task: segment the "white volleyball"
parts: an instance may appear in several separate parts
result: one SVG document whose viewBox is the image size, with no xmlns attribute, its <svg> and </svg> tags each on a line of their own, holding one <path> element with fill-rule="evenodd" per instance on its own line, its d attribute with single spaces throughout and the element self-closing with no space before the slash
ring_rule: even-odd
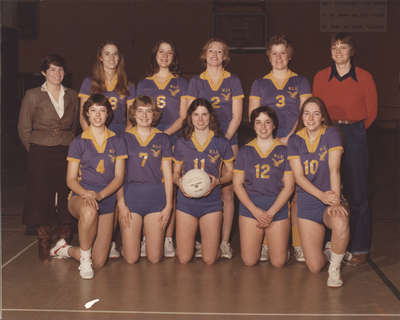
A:
<svg viewBox="0 0 400 320">
<path fill-rule="evenodd" d="M 210 178 L 208 174 L 204 171 L 199 169 L 192 169 L 187 172 L 182 178 L 182 188 L 186 194 L 193 198 L 199 198 L 203 196 L 208 192 L 210 185 Z"/>
</svg>

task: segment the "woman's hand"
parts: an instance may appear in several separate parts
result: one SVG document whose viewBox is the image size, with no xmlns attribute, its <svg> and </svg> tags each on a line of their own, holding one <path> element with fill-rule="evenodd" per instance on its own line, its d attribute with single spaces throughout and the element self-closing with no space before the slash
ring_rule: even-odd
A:
<svg viewBox="0 0 400 320">
<path fill-rule="evenodd" d="M 171 212 L 171 208 L 165 207 L 160 213 L 160 219 L 161 225 L 163 230 L 165 230 L 167 226 Z"/>
<path fill-rule="evenodd" d="M 268 212 L 262 209 L 257 207 L 252 213 L 253 215 L 256 219 L 258 223 L 257 222 L 257 227 L 263 229 L 268 227 L 272 221 L 272 218 L 269 214 L 268 216 Z"/>
<path fill-rule="evenodd" d="M 129 226 L 132 221 L 132 214 L 129 209 L 126 205 L 124 201 L 117 201 L 117 205 L 119 220 L 119 222 L 123 225 Z"/>
<path fill-rule="evenodd" d="M 98 203 L 96 199 L 97 194 L 95 191 L 91 190 L 86 190 L 80 195 L 83 200 L 84 200 L 83 203 L 84 205 L 95 209 L 96 210 L 100 209 L 99 208 Z"/>
<path fill-rule="evenodd" d="M 333 191 L 329 190 L 324 192 L 323 192 L 320 200 L 325 204 L 331 206 L 340 204 L 340 198 L 338 194 Z"/>
<path fill-rule="evenodd" d="M 204 196 L 204 197 L 208 196 L 219 183 L 219 180 L 214 176 L 210 174 L 208 174 L 210 178 L 210 185 L 209 189 L 205 195 Z"/>
<path fill-rule="evenodd" d="M 343 216 L 347 217 L 349 214 L 346 208 L 342 205 L 334 205 L 327 208 L 327 213 L 328 215 L 333 217 L 334 216 Z"/>
</svg>

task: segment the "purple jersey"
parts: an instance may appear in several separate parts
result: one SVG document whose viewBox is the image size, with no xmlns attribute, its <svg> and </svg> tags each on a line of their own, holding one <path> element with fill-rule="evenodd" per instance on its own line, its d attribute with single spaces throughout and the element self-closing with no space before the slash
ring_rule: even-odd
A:
<svg viewBox="0 0 400 320">
<path fill-rule="evenodd" d="M 162 182 L 163 175 L 161 169 L 161 163 L 163 159 L 172 159 L 171 148 L 168 136 L 157 129 L 153 128 L 150 135 L 146 141 L 142 141 L 135 126 L 124 133 L 124 137 L 128 151 L 128 159 L 126 165 L 126 174 L 125 183 L 147 183 L 156 184 Z"/>
<path fill-rule="evenodd" d="M 158 107 L 163 111 L 159 122 L 157 128 L 163 131 L 167 129 L 178 119 L 179 115 L 181 98 L 186 94 L 188 84 L 186 79 L 170 74 L 169 78 L 163 83 L 159 83 L 155 75 L 151 76 L 139 81 L 137 88 L 137 95 L 144 95 L 152 97 L 156 103 Z"/>
<path fill-rule="evenodd" d="M 264 154 L 257 145 L 257 140 L 254 139 L 240 149 L 235 162 L 235 170 L 245 174 L 245 178 L 244 187 L 249 195 L 276 196 L 280 193 L 283 187 L 282 179 L 284 174 L 291 174 L 291 170 L 288 163 L 287 156 L 287 147 L 280 143 L 278 139 L 275 139 L 273 144 L 269 150 Z"/>
<path fill-rule="evenodd" d="M 117 134 L 122 134 L 125 128 L 126 122 L 126 105 L 134 101 L 135 95 L 135 88 L 133 84 L 129 84 L 128 88 L 129 92 L 128 96 L 121 96 L 116 92 L 114 90 L 117 83 L 117 79 L 109 86 L 106 86 L 107 91 L 101 93 L 108 98 L 114 112 L 112 121 L 110 125 L 110 128 L 116 131 Z M 79 93 L 79 97 L 84 98 L 88 98 L 92 94 L 91 89 L 91 78 L 85 78 L 81 86 Z"/>
<path fill-rule="evenodd" d="M 90 127 L 89 127 L 79 136 L 74 139 L 70 144 L 67 159 L 69 161 L 76 161 L 80 163 L 79 174 L 80 182 L 85 185 L 103 188 L 111 182 L 115 175 L 115 159 L 127 159 L 127 152 L 125 143 L 122 138 L 116 136 L 114 132 L 106 128 L 105 136 L 105 140 L 101 146 L 97 144 Z"/>
<path fill-rule="evenodd" d="M 289 70 L 287 78 L 280 87 L 273 76 L 272 72 L 257 80 L 252 84 L 250 97 L 260 99 L 260 105 L 262 106 L 266 105 L 272 107 L 276 112 L 278 116 L 279 124 L 277 135 L 279 138 L 287 136 L 293 128 L 299 116 L 300 102 L 300 97 L 306 97 L 311 96 L 311 90 L 309 82 L 305 77 L 297 74 Z"/>
<path fill-rule="evenodd" d="M 304 176 L 315 186 L 322 191 L 327 191 L 331 189 L 328 156 L 329 151 L 337 149 L 343 150 L 341 138 L 338 130 L 334 127 L 322 127 L 314 143 L 312 145 L 309 139 L 305 127 L 290 137 L 288 145 L 288 159 L 300 159 L 303 169 Z M 297 190 L 301 192 L 306 192 L 298 186 L 297 185 Z"/>
<path fill-rule="evenodd" d="M 187 95 L 192 98 L 204 98 L 210 101 L 215 111 L 223 131 L 225 134 L 232 119 L 232 103 L 234 99 L 242 99 L 244 96 L 240 80 L 237 76 L 226 71 L 223 71 L 222 77 L 218 83 L 214 84 L 206 71 L 199 75 L 195 76 L 190 80 Z"/>
<path fill-rule="evenodd" d="M 201 169 L 218 178 L 220 177 L 220 168 L 223 162 L 233 161 L 234 159 L 231 147 L 228 141 L 223 137 L 215 137 L 213 131 L 210 131 L 210 135 L 204 145 L 200 145 L 193 134 L 191 139 L 187 140 L 180 138 L 176 142 L 174 150 L 174 158 L 176 162 L 183 162 L 182 172 L 182 176 L 188 171 L 192 169 Z"/>
</svg>

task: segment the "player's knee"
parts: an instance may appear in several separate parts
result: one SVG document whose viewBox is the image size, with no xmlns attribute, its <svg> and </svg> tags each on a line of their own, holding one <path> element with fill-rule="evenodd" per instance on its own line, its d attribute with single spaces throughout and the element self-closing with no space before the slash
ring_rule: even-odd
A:
<svg viewBox="0 0 400 320">
<path fill-rule="evenodd" d="M 349 232 L 349 222 L 347 217 L 335 217 L 334 221 L 333 222 L 333 232 L 334 232 L 340 237 L 346 237 Z"/>
<path fill-rule="evenodd" d="M 177 255 L 178 259 L 181 264 L 185 264 L 189 263 L 192 257 L 186 254 L 183 254 L 178 252 Z"/>
<path fill-rule="evenodd" d="M 275 257 L 270 256 L 270 262 L 273 267 L 277 268 L 281 268 L 285 265 L 287 260 L 287 256 Z"/>
<path fill-rule="evenodd" d="M 203 255 L 203 257 L 202 258 L 204 263 L 208 265 L 211 265 L 215 263 L 216 261 L 216 256 Z"/>
<path fill-rule="evenodd" d="M 152 264 L 156 264 L 160 262 L 161 260 L 161 255 L 159 254 L 155 255 L 155 254 L 152 255 L 148 254 L 147 257 L 148 261 L 152 263 Z"/>
<path fill-rule="evenodd" d="M 85 208 L 82 212 L 79 220 L 83 222 L 84 223 L 88 223 L 90 224 L 94 222 L 97 218 L 98 214 L 96 210 L 94 208 L 88 207 L 89 208 Z"/>
<path fill-rule="evenodd" d="M 258 257 L 252 257 L 247 255 L 243 255 L 242 253 L 242 260 L 245 265 L 250 267 L 255 265 L 258 261 Z"/>
<path fill-rule="evenodd" d="M 125 261 L 129 264 L 134 264 L 138 261 L 139 257 L 139 255 L 127 254 L 123 252 L 122 253 L 123 257 Z"/>
<path fill-rule="evenodd" d="M 319 263 L 318 263 L 311 261 L 307 261 L 306 259 L 306 263 L 309 270 L 313 273 L 319 273 L 321 270 L 323 266 Z"/>
</svg>

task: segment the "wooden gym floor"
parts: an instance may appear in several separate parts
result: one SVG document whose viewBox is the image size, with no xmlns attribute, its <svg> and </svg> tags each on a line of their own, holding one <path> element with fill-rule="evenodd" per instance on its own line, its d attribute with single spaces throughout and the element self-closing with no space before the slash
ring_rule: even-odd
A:
<svg viewBox="0 0 400 320">
<path fill-rule="evenodd" d="M 144 259 L 134 265 L 128 265 L 121 259 L 109 261 L 103 269 L 96 272 L 94 280 L 80 280 L 77 262 L 72 260 L 53 260 L 44 265 L 37 259 L 37 242 L 35 237 L 24 235 L 24 227 L 21 223 L 22 201 L 24 194 L 25 153 L 16 141 L 10 141 L 2 150 L 2 218 L 1 222 L 2 242 L 2 319 L 30 319 L 34 320 L 83 319 L 227 319 L 239 320 L 246 319 L 373 319 L 400 318 L 400 183 L 399 154 L 400 140 L 399 133 L 380 129 L 376 126 L 369 134 L 371 156 L 370 195 L 373 218 L 373 241 L 370 259 L 366 265 L 359 267 L 344 266 L 342 273 L 345 285 L 338 289 L 330 289 L 326 287 L 327 269 L 316 275 L 311 274 L 304 264 L 291 260 L 287 266 L 279 270 L 266 263 L 261 263 L 254 267 L 245 267 L 241 261 L 239 251 L 239 236 L 236 227 L 233 233 L 234 256 L 232 260 L 220 260 L 215 266 L 207 266 L 198 259 L 186 265 L 180 265 L 173 257 L 153 266 Z M 85 310 L 84 303 L 97 298 L 101 300 L 90 309 Z"/>
</svg>

